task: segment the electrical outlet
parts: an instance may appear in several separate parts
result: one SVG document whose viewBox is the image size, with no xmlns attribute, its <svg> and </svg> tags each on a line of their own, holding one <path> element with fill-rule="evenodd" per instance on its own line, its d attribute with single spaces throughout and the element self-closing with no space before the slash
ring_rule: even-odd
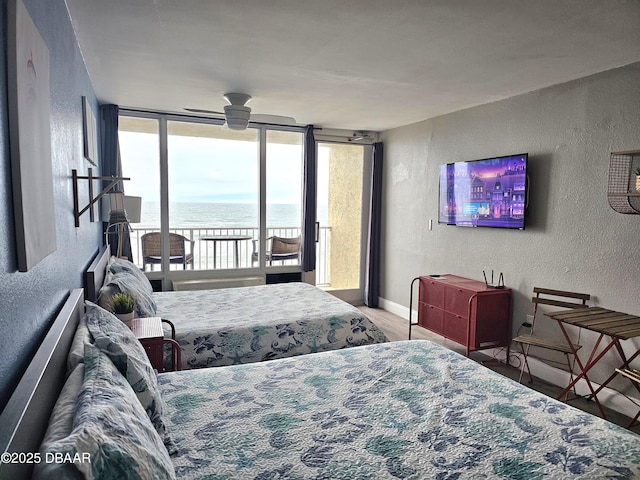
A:
<svg viewBox="0 0 640 480">
<path fill-rule="evenodd" d="M 533 319 L 533 315 L 526 315 L 526 320 L 522 325 L 527 328 L 531 328 L 532 326 Z"/>
</svg>

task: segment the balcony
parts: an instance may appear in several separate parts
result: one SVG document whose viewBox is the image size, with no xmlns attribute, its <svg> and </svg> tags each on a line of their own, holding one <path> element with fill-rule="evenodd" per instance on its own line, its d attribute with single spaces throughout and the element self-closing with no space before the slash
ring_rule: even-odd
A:
<svg viewBox="0 0 640 480">
<path fill-rule="evenodd" d="M 259 239 L 259 232 L 257 228 L 178 228 L 169 230 L 194 241 L 194 260 L 193 269 L 198 270 L 214 270 L 255 268 L 258 264 L 252 264 L 253 241 Z M 321 227 L 316 245 L 316 285 L 321 286 L 330 286 L 329 263 L 330 227 Z M 147 233 L 161 231 L 157 229 L 134 229 L 131 235 L 133 262 L 142 268 L 141 236 Z M 214 235 L 222 235 L 245 236 L 251 238 L 238 241 L 238 257 L 236 265 L 235 241 L 217 242 L 214 259 L 214 243 L 201 238 Z M 302 233 L 300 228 L 283 227 L 267 228 L 267 236 L 296 237 Z M 274 266 L 281 265 L 299 265 L 299 260 L 289 260 L 278 262 L 274 262 Z M 170 265 L 171 270 L 182 270 L 182 265 Z M 159 266 L 147 265 L 147 272 L 154 268 L 159 269 Z"/>
</svg>

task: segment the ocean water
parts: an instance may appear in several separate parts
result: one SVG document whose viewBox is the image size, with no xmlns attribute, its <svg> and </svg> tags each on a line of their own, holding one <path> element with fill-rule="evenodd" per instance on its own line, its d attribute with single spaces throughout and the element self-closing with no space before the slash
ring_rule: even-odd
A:
<svg viewBox="0 0 640 480">
<path fill-rule="evenodd" d="M 245 203 L 178 202 L 174 202 L 169 205 L 170 229 L 191 228 L 258 228 L 258 205 Z M 286 204 L 267 204 L 267 228 L 298 227 L 302 226 L 302 214 L 300 205 Z M 160 210 L 158 202 L 143 201 L 141 209 L 141 223 L 132 225 L 137 229 L 147 229 L 158 228 L 160 223 Z M 317 219 L 323 225 L 327 225 L 327 209 L 321 205 L 318 209 Z"/>
</svg>

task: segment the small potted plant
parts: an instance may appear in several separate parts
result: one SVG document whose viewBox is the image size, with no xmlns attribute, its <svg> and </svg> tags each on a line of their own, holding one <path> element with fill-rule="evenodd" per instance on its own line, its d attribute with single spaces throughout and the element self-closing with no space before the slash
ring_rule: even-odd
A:
<svg viewBox="0 0 640 480">
<path fill-rule="evenodd" d="M 135 300 L 130 294 L 126 293 L 117 293 L 112 296 L 113 310 L 115 315 L 129 327 L 131 327 L 131 323 L 134 317 L 135 307 Z"/>
</svg>

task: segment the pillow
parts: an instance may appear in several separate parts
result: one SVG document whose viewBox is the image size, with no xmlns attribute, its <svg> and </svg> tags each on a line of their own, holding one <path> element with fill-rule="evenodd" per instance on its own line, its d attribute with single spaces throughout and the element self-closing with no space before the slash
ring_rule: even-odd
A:
<svg viewBox="0 0 640 480">
<path fill-rule="evenodd" d="M 43 462 L 37 465 L 34 478 L 77 478 L 81 476 L 86 479 L 103 478 L 134 479 L 175 479 L 175 470 L 160 438 L 139 404 L 131 387 L 107 356 L 91 345 L 85 345 L 85 373 L 81 391 L 78 398 L 72 433 L 56 441 L 43 443 L 41 450 L 43 458 L 71 458 L 73 461 Z"/>
<path fill-rule="evenodd" d="M 106 284 L 111 279 L 113 275 L 120 273 L 126 273 L 136 278 L 147 293 L 152 294 L 153 289 L 148 279 L 141 269 L 131 262 L 130 261 L 113 256 L 111 256 L 108 262 L 107 267 Z"/>
<path fill-rule="evenodd" d="M 158 386 L 155 372 L 151 365 L 145 350 L 129 328 L 112 314 L 90 302 L 86 302 L 86 319 L 89 330 L 94 338 L 94 344 L 111 359 L 115 366 L 128 381 L 145 411 L 170 453 L 175 453 L 176 449 L 167 431 L 162 417 L 164 409 L 164 404 Z"/>
<path fill-rule="evenodd" d="M 84 363 L 84 345 L 93 343 L 93 339 L 87 325 L 85 316 L 83 316 L 78 324 L 67 359 L 67 372 L 72 372 L 78 364 Z"/>
<path fill-rule="evenodd" d="M 114 313 L 113 302 L 113 295 L 121 292 L 118 286 L 105 284 L 101 288 L 99 292 L 97 302 L 100 307 L 110 312 Z"/>
<path fill-rule="evenodd" d="M 43 443 L 48 443 L 56 441 L 68 436 L 73 431 L 73 422 L 76 402 L 82 388 L 84 377 L 84 364 L 80 363 L 70 374 L 67 379 L 54 406 L 44 438 Z M 84 356 L 84 344 L 82 347 Z"/>
<path fill-rule="evenodd" d="M 152 292 L 149 291 L 150 285 L 145 276 L 144 282 L 128 272 L 123 271 L 112 275 L 107 284 L 105 284 L 108 288 L 113 287 L 112 293 L 117 293 L 121 292 L 130 294 L 134 299 L 136 303 L 136 312 L 139 317 L 151 317 L 155 315 L 157 309 L 156 304 L 152 296 Z M 100 296 L 107 292 L 101 289 Z M 110 293 L 109 298 L 113 295 Z"/>
</svg>

